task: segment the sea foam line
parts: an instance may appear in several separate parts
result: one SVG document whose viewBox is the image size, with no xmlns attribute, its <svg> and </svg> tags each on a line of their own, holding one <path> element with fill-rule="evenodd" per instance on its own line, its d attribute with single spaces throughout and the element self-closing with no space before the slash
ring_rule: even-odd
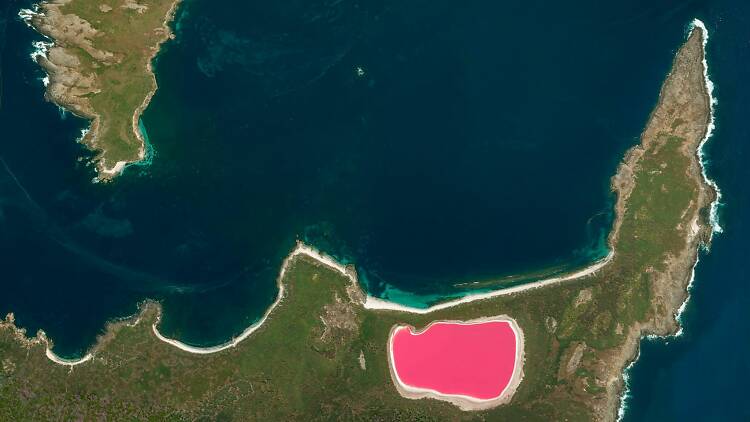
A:
<svg viewBox="0 0 750 422">
<path fill-rule="evenodd" d="M 53 42 L 45 41 L 34 41 L 31 45 L 35 48 L 30 54 L 31 59 L 38 63 L 39 57 L 47 58 L 48 53 L 50 49 L 54 44 Z"/>
<path fill-rule="evenodd" d="M 704 82 L 709 98 L 709 105 L 710 117 L 706 132 L 697 149 L 702 178 L 714 191 L 716 195 L 710 206 L 709 221 L 712 229 L 710 234 L 709 243 L 715 234 L 724 233 L 719 220 L 718 210 L 722 196 L 721 192 L 716 182 L 708 177 L 706 170 L 705 154 L 703 149 L 715 130 L 715 106 L 719 103 L 714 95 L 714 85 L 709 76 L 707 57 L 707 46 L 709 35 L 706 25 L 701 20 L 696 18 L 691 23 L 688 28 L 690 34 L 696 27 L 701 29 L 703 50 L 702 62 Z M 671 338 L 678 338 L 684 335 L 682 316 L 690 299 L 695 280 L 696 268 L 700 260 L 700 251 L 698 251 L 691 271 L 691 275 L 686 288 L 687 296 L 674 315 L 679 327 L 677 332 L 673 335 L 659 337 L 653 336 L 645 336 L 645 338 L 655 340 L 660 338 L 666 341 Z M 622 422 L 627 408 L 627 400 L 630 396 L 629 373 L 640 356 L 640 346 L 637 356 L 625 369 L 623 373 L 624 390 L 620 398 L 620 404 L 617 414 L 617 421 Z M 708 248 L 704 242 L 703 247 L 704 251 Z M 642 336 L 639 343 L 643 340 L 644 336 Z"/>
<path fill-rule="evenodd" d="M 75 142 L 80 144 L 81 143 L 82 143 L 84 139 L 87 135 L 91 129 L 88 127 L 81 129 L 80 134 L 78 138 L 76 138 Z"/>
<path fill-rule="evenodd" d="M 20 9 L 17 15 L 27 26 L 33 28 L 31 21 L 34 17 L 39 15 L 39 4 L 34 4 L 31 9 Z"/>
<path fill-rule="evenodd" d="M 43 57 L 47 58 L 47 54 L 50 48 L 54 46 L 54 42 L 46 36 L 42 34 L 39 34 L 49 41 L 35 41 L 31 43 L 34 49 L 30 55 L 33 60 L 38 63 L 38 57 Z M 41 15 L 38 11 L 39 6 L 35 4 L 32 9 L 20 9 L 17 15 L 27 26 L 33 29 L 32 20 L 35 17 Z"/>
<path fill-rule="evenodd" d="M 629 379 L 630 381 L 630 372 L 635 363 L 639 359 L 640 355 L 640 345 L 638 351 L 635 358 L 627 365 L 623 373 L 623 380 L 625 387 L 622 394 L 620 398 L 620 405 L 618 408 L 616 421 L 621 422 L 624 418 L 627 408 L 627 400 L 630 396 Z M 639 344 L 642 339 L 642 337 L 639 341 Z"/>
<path fill-rule="evenodd" d="M 45 35 L 40 33 L 47 41 L 36 41 L 32 42 L 33 50 L 30 54 L 31 59 L 36 63 L 39 63 L 39 58 L 42 57 L 47 59 L 49 50 L 55 45 L 51 39 Z M 32 9 L 20 9 L 17 15 L 28 27 L 35 29 L 31 22 L 33 18 L 40 15 L 38 4 L 34 4 Z M 40 79 L 46 89 L 50 82 L 49 74 L 48 75 L 45 70 L 45 76 Z M 64 118 L 65 110 L 58 105 L 62 117 Z"/>
<path fill-rule="evenodd" d="M 721 200 L 722 196 L 721 191 L 715 181 L 709 178 L 706 171 L 706 165 L 704 147 L 713 133 L 716 127 L 715 122 L 715 108 L 718 103 L 718 101 L 714 95 L 714 84 L 711 80 L 709 75 L 707 57 L 707 46 L 709 37 L 709 33 L 704 23 L 699 19 L 694 19 L 691 24 L 691 28 L 697 27 L 702 30 L 703 57 L 702 60 L 704 81 L 709 97 L 710 119 L 706 133 L 698 146 L 698 151 L 699 163 L 701 167 L 701 172 L 705 182 L 712 187 L 716 194 L 716 199 L 712 202 L 710 210 L 710 222 L 712 226 L 712 234 L 724 232 L 719 220 L 718 209 L 721 204 Z"/>
</svg>

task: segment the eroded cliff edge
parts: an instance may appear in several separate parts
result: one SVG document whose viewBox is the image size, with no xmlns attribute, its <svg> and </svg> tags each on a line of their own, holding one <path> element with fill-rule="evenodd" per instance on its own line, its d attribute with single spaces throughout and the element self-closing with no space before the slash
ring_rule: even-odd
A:
<svg viewBox="0 0 750 422">
<path fill-rule="evenodd" d="M 158 52 L 161 44 L 172 36 L 168 25 L 180 0 L 111 0 L 103 2 L 80 0 L 52 0 L 39 3 L 34 10 L 23 10 L 19 14 L 27 23 L 51 41 L 38 43 L 34 57 L 47 73 L 45 98 L 69 111 L 92 122 L 80 141 L 96 152 L 96 166 L 100 179 L 108 179 L 120 174 L 127 165 L 147 158 L 147 142 L 139 126 L 139 119 L 157 88 L 156 80 L 151 67 L 151 62 Z"/>
</svg>

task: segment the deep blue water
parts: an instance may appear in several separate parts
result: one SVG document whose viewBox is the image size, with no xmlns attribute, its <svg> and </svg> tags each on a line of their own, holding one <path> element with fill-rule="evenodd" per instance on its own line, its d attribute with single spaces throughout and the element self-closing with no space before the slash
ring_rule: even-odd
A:
<svg viewBox="0 0 750 422">
<path fill-rule="evenodd" d="M 723 196 L 720 221 L 725 232 L 715 237 L 710 253 L 701 256 L 689 302 L 683 317 L 684 336 L 667 341 L 643 341 L 640 359 L 630 371 L 630 390 L 625 421 L 675 421 L 682 420 L 727 421 L 750 420 L 750 408 L 746 402 L 745 386 L 750 375 L 750 320 L 747 315 L 750 304 L 750 275 L 746 266 L 749 258 L 750 227 L 747 223 L 750 212 L 750 189 L 747 184 L 750 178 L 748 142 L 750 138 L 748 111 L 750 107 L 750 26 L 750 5 L 746 2 L 718 0 L 707 10 L 705 17 L 711 36 L 708 49 L 709 70 L 716 87 L 715 93 L 718 100 L 716 115 L 717 129 L 706 149 L 710 161 L 709 172 L 720 186 Z"/>
<path fill-rule="evenodd" d="M 150 166 L 130 168 L 112 184 L 93 184 L 86 151 L 74 141 L 86 123 L 43 101 L 42 71 L 29 59 L 33 41 L 42 39 L 16 18 L 17 10 L 31 3 L 17 0 L 7 7 L 1 51 L 0 147 L 0 315 L 13 310 L 20 325 L 35 330 L 42 327 L 55 341 L 55 351 L 68 357 L 83 354 L 107 320 L 132 314 L 138 301 L 153 297 L 165 305 L 164 333 L 193 344 L 217 344 L 256 320 L 277 294 L 274 282 L 281 261 L 299 238 L 356 266 L 371 293 L 414 303 L 461 293 L 455 284 L 547 269 L 561 270 L 586 264 L 606 254 L 603 241 L 612 219 L 609 180 L 625 150 L 636 141 L 690 20 L 700 16 L 711 30 L 710 64 L 720 103 L 716 135 L 709 147 L 712 169 L 725 195 L 725 232 L 699 266 L 692 302 L 685 315 L 686 336 L 667 345 L 646 343 L 631 378 L 630 414 L 636 419 L 683 416 L 682 398 L 691 393 L 686 369 L 729 360 L 708 347 L 718 340 L 732 346 L 737 366 L 709 374 L 732 387 L 735 374 L 747 373 L 748 325 L 742 318 L 744 275 L 737 263 L 747 249 L 741 245 L 745 199 L 743 153 L 748 41 L 747 10 L 736 1 L 584 2 L 557 5 L 539 1 L 436 1 L 309 1 L 243 2 L 222 7 L 204 0 L 187 0 L 177 14 L 176 39 L 165 45 L 155 64 L 159 88 L 141 122 L 156 152 Z"/>
</svg>

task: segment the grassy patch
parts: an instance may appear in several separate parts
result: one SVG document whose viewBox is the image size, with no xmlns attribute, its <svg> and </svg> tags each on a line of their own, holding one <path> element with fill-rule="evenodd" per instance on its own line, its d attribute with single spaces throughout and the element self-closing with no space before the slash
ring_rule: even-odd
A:
<svg viewBox="0 0 750 422">
<path fill-rule="evenodd" d="M 283 279 L 288 294 L 259 331 L 233 349 L 210 355 L 192 355 L 157 340 L 149 328 L 158 316 L 154 305 L 142 311 L 139 325 L 111 327 L 108 339 L 99 347 L 95 358 L 71 371 L 46 359 L 42 345 L 22 346 L 8 327 L 0 328 L 0 420 L 132 420 L 453 420 L 589 420 L 602 417 L 600 405 L 608 400 L 603 386 L 612 379 L 607 366 L 620 351 L 631 326 L 648 320 L 654 312 L 653 283 L 665 271 L 668 259 L 685 251 L 689 223 L 704 211 L 696 206 L 700 185 L 693 172 L 697 165 L 693 151 L 699 140 L 696 135 L 689 139 L 669 132 L 684 125 L 676 122 L 693 115 L 682 100 L 673 105 L 667 100 L 680 97 L 667 91 L 659 106 L 675 110 L 654 139 L 645 139 L 643 156 L 633 166 L 635 185 L 627 201 L 616 244 L 615 258 L 596 275 L 543 288 L 466 304 L 424 315 L 364 310 L 358 303 L 345 302 L 355 314 L 356 328 L 327 330 L 320 317 L 337 298 L 347 298 L 348 279 L 306 257 L 297 257 Z M 504 314 L 515 318 L 525 335 L 524 377 L 511 403 L 488 411 L 468 413 L 442 401 L 403 399 L 391 383 L 386 354 L 387 335 L 394 324 L 410 324 L 420 328 L 439 319 L 465 319 Z M 143 91 L 114 88 L 96 101 L 109 101 L 107 110 L 120 116 Z M 686 59 L 679 54 L 665 87 L 675 78 L 702 80 L 699 54 Z M 572 360 L 572 347 L 584 343 L 586 347 L 580 362 Z M 129 80 L 112 77 L 112 86 L 128 86 Z M 582 288 L 591 290 L 590 300 L 579 301 Z M 693 100 L 706 117 L 704 97 Z M 359 353 L 365 356 L 366 371 L 359 366 Z M 698 39 L 691 37 L 693 49 L 701 47 Z M 683 92 L 699 92 L 689 85 Z"/>
</svg>

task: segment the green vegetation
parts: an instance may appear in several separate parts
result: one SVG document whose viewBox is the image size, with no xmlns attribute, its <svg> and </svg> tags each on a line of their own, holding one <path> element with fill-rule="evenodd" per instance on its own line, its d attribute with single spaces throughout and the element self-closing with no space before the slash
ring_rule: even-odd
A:
<svg viewBox="0 0 750 422">
<path fill-rule="evenodd" d="M 100 169 L 112 169 L 117 162 L 132 162 L 141 160 L 144 146 L 137 129 L 137 120 L 157 87 L 149 64 L 163 41 L 169 37 L 169 31 L 164 25 L 169 19 L 178 0 L 150 0 L 138 2 L 134 0 L 111 0 L 104 2 L 73 0 L 65 2 L 57 0 L 42 3 L 42 14 L 32 19 L 32 24 L 41 32 L 55 40 L 56 45 L 64 50 L 69 58 L 63 59 L 51 54 L 49 60 L 41 64 L 51 73 L 51 86 L 48 93 L 52 100 L 76 113 L 95 120 L 84 142 L 99 152 Z M 69 19 L 72 14 L 78 19 Z"/>
<path fill-rule="evenodd" d="M 473 420 L 585 420 L 613 418 L 621 383 L 620 375 L 643 332 L 667 333 L 675 329 L 673 313 L 684 297 L 684 289 L 707 223 L 699 218 L 712 197 L 700 176 L 695 150 L 705 130 L 709 112 L 702 77 L 700 36 L 695 31 L 679 54 L 641 144 L 620 169 L 619 227 L 612 239 L 616 257 L 595 275 L 517 294 L 466 304 L 424 315 L 364 310 L 357 298 L 359 289 L 338 273 L 303 255 L 294 259 L 284 279 L 288 294 L 260 329 L 236 347 L 213 355 L 190 355 L 156 339 L 149 326 L 157 320 L 159 308 L 151 303 L 144 306 L 137 325 L 116 324 L 109 327 L 97 346 L 94 359 L 71 369 L 51 362 L 44 355 L 44 344 L 19 341 L 10 323 L 0 330 L 0 420 L 96 420 L 106 415 L 107 420 Z M 503 314 L 513 317 L 525 333 L 524 378 L 510 404 L 482 412 L 463 412 L 451 404 L 432 400 L 402 399 L 391 382 L 386 354 L 387 335 L 394 324 L 408 323 L 419 328 L 439 319 L 466 319 Z M 703 228 L 698 234 L 690 231 L 695 219 Z M 360 352 L 365 356 L 366 370 L 359 367 Z"/>
<path fill-rule="evenodd" d="M 108 163 L 137 160 L 141 145 L 141 140 L 137 139 L 133 127 L 133 115 L 146 99 L 156 88 L 154 76 L 147 68 L 153 54 L 152 49 L 158 48 L 159 32 L 175 0 L 151 0 L 141 3 L 147 7 L 143 13 L 133 9 L 121 7 L 129 1 L 112 1 L 112 10 L 105 13 L 100 10 L 100 2 L 74 1 L 64 6 L 63 12 L 72 13 L 91 23 L 97 28 L 105 29 L 100 37 L 94 38 L 94 47 L 114 53 L 122 60 L 117 64 L 101 66 L 94 58 L 79 49 L 78 56 L 85 68 L 94 72 L 101 83 L 100 92 L 92 97 L 91 106 L 102 118 L 102 130 L 97 141 L 99 147 L 106 156 Z"/>
</svg>

